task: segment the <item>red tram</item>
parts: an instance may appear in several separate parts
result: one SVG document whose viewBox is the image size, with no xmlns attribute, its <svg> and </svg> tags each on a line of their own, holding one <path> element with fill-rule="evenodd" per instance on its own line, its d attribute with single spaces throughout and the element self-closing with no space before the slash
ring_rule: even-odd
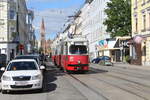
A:
<svg viewBox="0 0 150 100">
<path fill-rule="evenodd" d="M 73 36 L 73 38 L 66 38 L 61 40 L 56 47 L 55 54 L 53 57 L 55 59 L 53 60 L 55 64 L 66 71 L 81 71 L 85 72 L 89 70 L 89 62 L 88 45 L 88 41 L 85 37 L 79 36 Z"/>
</svg>

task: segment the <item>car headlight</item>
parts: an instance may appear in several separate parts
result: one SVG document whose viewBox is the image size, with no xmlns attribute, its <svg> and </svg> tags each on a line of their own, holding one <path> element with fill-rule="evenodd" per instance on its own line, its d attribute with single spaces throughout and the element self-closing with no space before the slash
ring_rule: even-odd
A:
<svg viewBox="0 0 150 100">
<path fill-rule="evenodd" d="M 32 80 L 37 80 L 41 79 L 41 75 L 34 75 L 36 76 L 32 76 Z"/>
<path fill-rule="evenodd" d="M 2 78 L 2 80 L 7 81 L 11 81 L 11 77 L 7 76 L 4 75 Z"/>
</svg>

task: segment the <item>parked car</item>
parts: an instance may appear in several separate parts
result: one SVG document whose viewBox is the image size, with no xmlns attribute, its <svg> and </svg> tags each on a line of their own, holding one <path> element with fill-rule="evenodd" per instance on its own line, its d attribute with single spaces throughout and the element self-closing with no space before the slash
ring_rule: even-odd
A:
<svg viewBox="0 0 150 100">
<path fill-rule="evenodd" d="M 45 61 L 49 61 L 49 57 L 50 59 L 49 55 L 45 55 Z"/>
<path fill-rule="evenodd" d="M 27 90 L 32 90 L 36 89 L 41 91 L 43 87 L 43 76 L 41 70 L 42 70 L 46 67 L 42 66 L 39 66 L 35 60 L 31 59 L 16 59 L 18 60 L 14 60 L 10 61 L 6 68 L 4 67 L 1 68 L 1 71 L 5 71 L 4 72 L 1 78 L 1 85 L 2 93 L 7 93 L 9 91 Z"/>
<path fill-rule="evenodd" d="M 20 56 L 16 56 L 15 59 L 33 59 L 37 61 L 35 62 L 37 62 L 39 66 L 43 64 L 42 63 L 40 60 L 40 56 L 38 55 L 18 55 Z"/>
<path fill-rule="evenodd" d="M 102 58 L 102 56 L 95 58 L 90 62 L 97 64 L 99 63 L 99 62 Z"/>
<path fill-rule="evenodd" d="M 104 65 L 109 66 L 113 66 L 113 62 L 112 64 L 111 59 L 109 56 L 102 56 L 101 60 L 99 62 L 100 65 L 103 65 L 106 66 Z"/>
<path fill-rule="evenodd" d="M 3 54 L 0 54 L 0 69 L 2 67 L 6 67 L 7 63 L 7 55 Z"/>
</svg>

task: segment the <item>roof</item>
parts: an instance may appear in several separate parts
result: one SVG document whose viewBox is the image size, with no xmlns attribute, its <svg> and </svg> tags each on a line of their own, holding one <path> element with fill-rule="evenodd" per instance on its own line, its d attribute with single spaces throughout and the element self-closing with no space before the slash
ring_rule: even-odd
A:
<svg viewBox="0 0 150 100">
<path fill-rule="evenodd" d="M 84 41 L 88 41 L 86 37 L 80 34 L 76 34 L 75 36 L 75 33 L 72 37 L 72 38 L 67 37 L 63 40 L 66 41 L 79 41 L 77 42 Z"/>
<path fill-rule="evenodd" d="M 37 62 L 33 59 L 15 59 L 9 62 L 19 62 L 30 61 Z"/>
</svg>

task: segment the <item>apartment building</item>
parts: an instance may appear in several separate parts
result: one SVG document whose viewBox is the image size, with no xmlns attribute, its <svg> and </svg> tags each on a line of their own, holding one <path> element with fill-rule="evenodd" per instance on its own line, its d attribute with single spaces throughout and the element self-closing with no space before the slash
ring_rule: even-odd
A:
<svg viewBox="0 0 150 100">
<path fill-rule="evenodd" d="M 103 51 L 102 49 L 98 49 L 96 46 L 97 43 L 99 43 L 99 41 L 104 40 L 105 40 L 105 39 L 110 37 L 110 34 L 106 32 L 106 26 L 103 25 L 103 23 L 106 17 L 107 17 L 104 11 L 107 5 L 107 2 L 110 0 L 87 0 L 88 2 L 83 6 L 85 7 L 81 8 L 80 20 L 79 19 L 80 25 L 79 23 L 80 27 L 79 32 L 81 32 L 82 35 L 86 36 L 89 41 L 89 51 L 91 59 L 92 59 L 98 56 L 103 55 L 109 55 L 108 51 Z M 80 31 L 81 29 L 82 31 L 82 32 Z"/>
<path fill-rule="evenodd" d="M 28 39 L 27 27 L 26 20 L 27 9 L 25 0 L 0 0 L 0 53 L 2 54 L 6 54 L 7 56 L 7 60 L 9 61 L 10 59 L 15 57 L 20 52 L 19 48 L 19 44 L 23 45 L 24 47 L 23 51 L 21 52 L 23 53 L 27 51 L 27 47 L 26 46 Z"/>
<path fill-rule="evenodd" d="M 131 52 L 130 56 L 132 56 L 132 62 L 133 64 L 146 65 L 150 65 L 150 0 L 132 0 L 132 32 L 133 42 L 131 46 Z"/>
<path fill-rule="evenodd" d="M 27 27 L 28 39 L 27 52 L 29 53 L 33 53 L 35 48 L 37 48 L 35 46 L 36 38 L 35 34 L 35 30 L 33 26 L 34 14 L 35 13 L 31 10 L 28 10 L 27 19 Z"/>
</svg>

